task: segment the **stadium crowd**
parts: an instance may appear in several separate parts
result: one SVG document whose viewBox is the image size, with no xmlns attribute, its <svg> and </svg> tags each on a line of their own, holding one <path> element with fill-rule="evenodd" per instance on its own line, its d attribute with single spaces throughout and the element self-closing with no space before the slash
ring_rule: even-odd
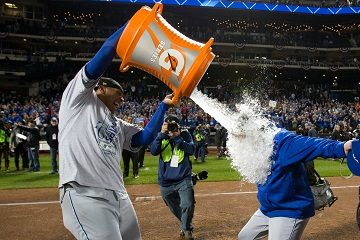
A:
<svg viewBox="0 0 360 240">
<path fill-rule="evenodd" d="M 298 87 L 298 84 L 272 82 L 267 84 L 272 87 L 266 89 L 266 93 L 252 93 L 259 101 L 259 108 L 262 109 L 261 114 L 270 119 L 278 126 L 298 133 L 303 135 L 318 136 L 344 141 L 354 138 L 360 138 L 360 105 L 359 97 L 350 102 L 342 100 L 331 93 L 325 85 Z M 39 155 L 39 140 L 45 140 L 51 145 L 51 137 L 57 127 L 57 122 L 62 90 L 71 79 L 65 74 L 54 81 L 40 81 L 40 93 L 36 96 L 25 97 L 11 93 L 0 92 L 0 150 L 5 160 L 5 169 L 9 169 L 9 154 L 14 154 L 16 169 L 20 170 L 19 159 L 20 155 L 23 160 L 22 168 L 29 168 L 35 172 L 40 170 Z M 226 130 L 220 126 L 216 120 L 206 113 L 190 99 L 185 98 L 180 101 L 179 107 L 170 109 L 168 115 L 177 116 L 181 127 L 188 130 L 194 136 L 200 136 L 205 148 L 200 161 L 204 162 L 207 145 L 216 145 L 218 157 L 226 155 Z M 128 122 L 142 126 L 146 126 L 161 100 L 170 91 L 163 85 L 148 85 L 140 79 L 137 81 L 130 81 L 123 83 L 126 98 L 124 104 L 117 110 L 116 115 Z M 242 100 L 242 95 L 231 91 L 235 87 L 228 83 L 226 87 L 218 85 L 216 89 L 209 90 L 201 84 L 199 88 L 208 95 L 228 105 L 230 109 L 235 109 L 235 104 Z M 56 158 L 57 146 L 49 146 L 53 148 L 52 159 L 53 170 L 51 174 L 57 174 L 57 165 Z M 137 162 L 138 157 L 130 156 L 125 165 L 128 173 L 130 157 L 133 162 L 133 166 L 143 166 L 143 161 Z M 138 176 L 138 167 L 134 170 L 134 177 Z M 139 159 L 143 159 L 144 149 Z"/>
<path fill-rule="evenodd" d="M 292 84 L 285 85 L 281 82 L 281 87 L 277 88 L 275 81 L 272 88 L 268 89 L 266 94 L 256 94 L 263 109 L 263 114 L 270 118 L 280 126 L 292 131 L 296 131 L 299 126 L 305 127 L 305 124 L 315 124 L 318 132 L 329 135 L 333 132 L 335 125 L 340 123 L 346 131 L 350 132 L 360 127 L 360 106 L 359 99 L 355 98 L 353 102 L 344 102 L 336 98 L 336 96 L 330 93 L 329 89 L 322 85 L 317 87 L 310 85 L 306 87 L 299 88 Z M 25 97 L 3 92 L 0 93 L 0 118 L 4 122 L 17 123 L 24 120 L 26 122 L 35 121 L 37 126 L 41 127 L 49 123 L 52 117 L 58 117 L 60 103 L 61 93 L 64 88 L 69 80 L 65 73 L 64 76 L 59 77 L 63 81 L 44 81 L 40 82 L 40 92 L 38 96 Z M 126 92 L 126 102 L 119 108 L 117 115 L 121 118 L 136 124 L 147 123 L 156 109 L 160 99 L 170 91 L 164 86 L 158 85 L 146 85 L 146 81 L 139 80 L 122 83 Z M 179 108 L 174 108 L 170 113 L 178 116 L 181 121 L 180 123 L 183 127 L 187 127 L 193 129 L 200 124 L 204 125 L 208 124 L 213 128 L 218 122 L 207 114 L 190 99 L 182 99 Z M 200 84 L 201 89 L 210 96 L 228 104 L 229 108 L 233 108 L 241 99 L 237 93 L 231 93 L 230 89 L 234 86 L 224 86 L 218 85 L 216 89 L 211 90 Z M 268 105 L 270 100 L 275 104 Z"/>
</svg>

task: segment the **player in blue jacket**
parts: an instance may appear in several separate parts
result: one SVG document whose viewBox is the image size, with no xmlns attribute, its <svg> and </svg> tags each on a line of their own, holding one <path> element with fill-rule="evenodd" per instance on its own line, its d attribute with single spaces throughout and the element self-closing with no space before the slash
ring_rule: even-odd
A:
<svg viewBox="0 0 360 240">
<path fill-rule="evenodd" d="M 310 161 L 318 157 L 331 158 L 344 158 L 351 149 L 352 140 L 345 143 L 333 140 L 300 136 L 286 130 L 281 130 L 274 136 L 274 151 L 272 157 L 273 162 L 272 164 L 271 173 L 263 185 L 258 185 L 258 200 L 260 204 L 260 208 L 254 214 L 238 235 L 238 240 L 248 240 L 256 239 L 267 234 L 269 240 L 295 240 L 300 238 L 309 220 L 315 213 L 314 199 L 309 185 L 304 167 L 304 162 Z"/>
</svg>

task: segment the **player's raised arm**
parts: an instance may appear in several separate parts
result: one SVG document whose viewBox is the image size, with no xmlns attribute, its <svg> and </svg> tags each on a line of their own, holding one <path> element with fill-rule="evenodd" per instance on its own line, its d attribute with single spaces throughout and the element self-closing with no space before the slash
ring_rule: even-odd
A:
<svg viewBox="0 0 360 240">
<path fill-rule="evenodd" d="M 164 116 L 166 112 L 170 106 L 174 106 L 171 100 L 174 96 L 171 94 L 166 96 L 159 106 L 157 110 L 152 117 L 150 121 L 143 130 L 139 131 L 138 133 L 134 135 L 131 142 L 133 147 L 137 147 L 143 145 L 147 145 L 151 143 L 155 138 L 157 134 L 161 129 L 162 125 L 164 121 Z"/>
</svg>

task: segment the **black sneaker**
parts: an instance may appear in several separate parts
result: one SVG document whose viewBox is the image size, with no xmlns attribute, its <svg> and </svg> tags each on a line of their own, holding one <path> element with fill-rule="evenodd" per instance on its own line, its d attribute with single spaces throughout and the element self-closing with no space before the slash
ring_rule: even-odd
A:
<svg viewBox="0 0 360 240">
<path fill-rule="evenodd" d="M 187 240 L 194 240 L 193 235 L 192 237 L 192 232 L 190 231 L 185 231 L 184 234 L 184 239 Z"/>
</svg>

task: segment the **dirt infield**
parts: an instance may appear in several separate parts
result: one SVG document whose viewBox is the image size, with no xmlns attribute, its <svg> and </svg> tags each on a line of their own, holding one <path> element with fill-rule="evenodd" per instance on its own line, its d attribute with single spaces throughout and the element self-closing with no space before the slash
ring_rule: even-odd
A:
<svg viewBox="0 0 360 240">
<path fill-rule="evenodd" d="M 29 189 L 25 190 L 0 190 L 0 239 L 5 240 L 9 239 L 34 240 L 57 240 L 74 239 L 68 231 L 63 227 L 57 189 Z M 239 182 L 221 182 L 215 183 L 199 182 L 196 187 L 196 205 L 194 223 L 195 228 L 194 237 L 198 240 L 235 240 L 239 231 L 258 207 L 255 186 L 238 181 Z M 346 180 L 342 178 L 330 178 L 334 193 L 340 198 L 331 208 L 327 208 L 312 218 L 306 229 L 302 239 L 313 240 L 343 239 L 350 240 L 360 239 L 360 233 L 355 220 L 355 212 L 358 202 L 358 187 L 360 183 L 360 177 L 353 177 L 352 179 Z M 141 227 L 144 240 L 151 240 L 168 239 L 177 240 L 180 226 L 159 197 L 159 189 L 157 185 L 133 185 L 127 187 L 137 213 Z"/>
</svg>

